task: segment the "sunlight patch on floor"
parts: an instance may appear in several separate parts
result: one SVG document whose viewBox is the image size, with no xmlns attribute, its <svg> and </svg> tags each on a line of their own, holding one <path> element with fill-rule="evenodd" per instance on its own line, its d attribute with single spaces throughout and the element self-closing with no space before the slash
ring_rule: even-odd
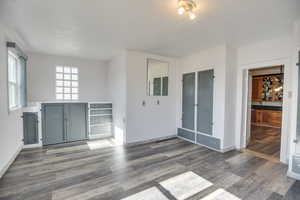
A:
<svg viewBox="0 0 300 200">
<path fill-rule="evenodd" d="M 112 147 L 116 146 L 113 142 L 108 139 L 103 139 L 105 140 L 100 140 L 88 141 L 87 144 L 90 150 L 93 150 L 105 148 Z"/>
<path fill-rule="evenodd" d="M 232 194 L 228 192 L 223 189 L 219 189 L 214 192 L 201 199 L 202 200 L 241 200 L 241 199 Z"/>
<path fill-rule="evenodd" d="M 183 200 L 188 198 L 196 194 L 213 185 L 212 183 L 196 174 L 190 171 L 163 181 L 159 183 L 161 185 L 172 194 L 175 198 L 179 200 Z"/>
</svg>

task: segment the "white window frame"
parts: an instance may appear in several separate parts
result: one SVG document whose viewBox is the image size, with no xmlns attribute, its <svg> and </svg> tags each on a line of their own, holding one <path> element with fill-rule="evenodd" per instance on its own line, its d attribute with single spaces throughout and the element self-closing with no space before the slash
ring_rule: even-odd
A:
<svg viewBox="0 0 300 200">
<path fill-rule="evenodd" d="M 9 111 L 13 111 L 21 108 L 21 95 L 20 74 L 20 64 L 18 56 L 11 51 L 8 51 L 7 62 L 7 66 L 8 73 L 7 71 L 8 77 L 7 75 L 8 81 L 8 107 Z M 14 72 L 14 79 L 16 80 L 11 80 L 11 76 L 10 65 L 9 59 L 12 58 L 15 60 L 16 64 Z M 12 104 L 11 99 L 14 97 L 11 95 L 14 95 L 15 100 L 14 104 Z M 15 89 L 14 94 L 12 94 L 11 87 L 12 89 L 12 85 Z"/>
<path fill-rule="evenodd" d="M 56 100 L 67 101 L 78 101 L 79 99 L 79 71 L 78 67 L 68 66 L 56 66 L 55 71 L 55 78 L 56 82 L 55 89 Z"/>
</svg>

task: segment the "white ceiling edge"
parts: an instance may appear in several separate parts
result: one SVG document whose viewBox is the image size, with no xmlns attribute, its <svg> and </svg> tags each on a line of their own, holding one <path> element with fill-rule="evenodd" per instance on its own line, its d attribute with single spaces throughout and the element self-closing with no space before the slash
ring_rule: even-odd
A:
<svg viewBox="0 0 300 200">
<path fill-rule="evenodd" d="M 300 6 L 299 0 L 290 0 L 286 1 L 276 0 L 266 0 L 262 2 L 258 0 L 200 0 L 210 6 L 201 12 L 195 21 L 178 16 L 175 7 L 170 6 L 177 0 L 168 1 L 154 0 L 145 2 L 136 0 L 136 4 L 126 6 L 127 1 L 121 2 L 114 0 L 99 4 L 96 0 L 85 4 L 78 0 L 46 0 L 42 2 L 37 0 L 0 0 L 0 17 L 9 21 L 15 31 L 24 44 L 24 50 L 29 52 L 94 60 L 109 60 L 126 49 L 133 49 L 137 51 L 147 52 L 158 55 L 170 57 L 182 57 L 225 43 L 236 48 L 272 38 L 280 37 L 291 32 L 290 22 L 295 19 L 295 8 Z M 117 8 L 113 13 L 107 10 L 97 11 L 105 6 L 112 6 Z M 248 5 L 251 9 L 251 16 L 245 14 Z M 131 12 L 135 10 L 140 12 Z"/>
<path fill-rule="evenodd" d="M 30 58 L 32 56 L 52 57 L 63 59 L 67 59 L 67 60 L 71 59 L 85 61 L 90 62 L 107 63 L 111 61 L 111 59 L 102 59 L 90 58 L 77 56 L 69 55 L 53 54 L 42 52 L 33 51 L 29 50 L 25 50 L 25 52 L 29 57 Z"/>
<path fill-rule="evenodd" d="M 173 59 L 180 59 L 191 56 L 200 52 L 204 52 L 210 49 L 213 49 L 222 46 L 229 46 L 233 48 L 237 49 L 256 44 L 261 43 L 268 41 L 285 38 L 292 38 L 293 34 L 293 30 L 290 34 L 280 34 L 280 35 L 252 41 L 246 42 L 242 44 L 238 45 L 233 44 L 228 42 L 224 43 L 221 43 L 204 48 L 195 48 L 195 50 L 194 51 L 187 54 L 184 54 L 180 56 L 173 56 L 168 54 L 158 53 L 159 52 L 149 50 L 149 51 L 145 50 L 133 49 L 125 49 L 119 50 L 119 52 L 113 55 L 106 59 L 102 59 L 91 57 L 80 56 L 69 54 L 52 54 L 47 52 L 33 51 L 30 49 L 26 49 L 25 52 L 29 54 L 35 54 L 37 55 L 52 56 L 70 58 L 85 60 L 91 61 L 108 62 L 121 55 L 125 52 L 125 53 L 129 51 L 136 52 L 138 52 L 158 56 L 165 57 Z"/>
</svg>

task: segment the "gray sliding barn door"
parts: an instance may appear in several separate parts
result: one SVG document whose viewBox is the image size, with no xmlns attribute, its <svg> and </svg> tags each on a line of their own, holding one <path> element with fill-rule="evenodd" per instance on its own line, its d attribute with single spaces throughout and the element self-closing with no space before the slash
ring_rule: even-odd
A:
<svg viewBox="0 0 300 200">
<path fill-rule="evenodd" d="M 67 140 L 68 142 L 82 140 L 87 139 L 87 104 L 81 103 L 73 103 L 69 104 L 65 104 L 65 115 L 68 116 L 67 119 L 66 124 L 67 122 L 66 134 Z"/>
<path fill-rule="evenodd" d="M 24 113 L 23 114 L 23 125 L 24 143 L 26 145 L 33 144 L 37 144 L 38 142 L 38 117 L 37 113 L 30 113 L 26 112 Z"/>
<path fill-rule="evenodd" d="M 195 73 L 189 73 L 183 75 L 182 86 L 183 84 L 182 99 L 182 128 L 191 129 L 189 130 L 194 130 L 195 124 L 194 120 L 195 108 Z"/>
<path fill-rule="evenodd" d="M 62 143 L 65 141 L 65 137 L 64 132 L 65 132 L 64 119 L 64 104 L 45 104 L 47 105 L 43 105 L 43 145 Z"/>
<path fill-rule="evenodd" d="M 197 99 L 197 131 L 203 133 L 210 135 L 212 135 L 213 117 L 213 97 L 214 75 L 214 71 L 212 70 L 206 70 L 208 71 L 204 71 L 198 72 L 198 78 Z"/>
</svg>

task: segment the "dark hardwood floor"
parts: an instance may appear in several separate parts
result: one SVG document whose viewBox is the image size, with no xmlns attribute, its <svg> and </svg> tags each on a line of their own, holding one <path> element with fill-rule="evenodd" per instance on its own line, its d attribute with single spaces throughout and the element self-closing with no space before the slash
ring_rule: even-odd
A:
<svg viewBox="0 0 300 200">
<path fill-rule="evenodd" d="M 120 199 L 133 200 L 174 200 L 186 199 L 190 200 L 211 199 L 215 196 L 222 195 L 222 200 L 247 199 L 259 200 L 300 199 L 300 183 L 286 177 L 287 165 L 275 163 L 243 153 L 233 151 L 223 154 L 208 149 L 179 139 L 172 139 L 163 141 L 129 147 L 117 146 L 110 140 L 88 142 L 82 142 L 51 146 L 39 149 L 26 150 L 22 151 L 8 171 L 0 181 L 0 199 L 61 200 L 94 200 L 103 199 L 116 200 Z"/>
<path fill-rule="evenodd" d="M 250 143 L 247 148 L 253 151 L 264 154 L 268 155 L 275 158 L 280 158 L 281 138 L 281 129 L 279 128 L 260 126 L 252 125 L 251 128 L 251 139 Z"/>
</svg>

